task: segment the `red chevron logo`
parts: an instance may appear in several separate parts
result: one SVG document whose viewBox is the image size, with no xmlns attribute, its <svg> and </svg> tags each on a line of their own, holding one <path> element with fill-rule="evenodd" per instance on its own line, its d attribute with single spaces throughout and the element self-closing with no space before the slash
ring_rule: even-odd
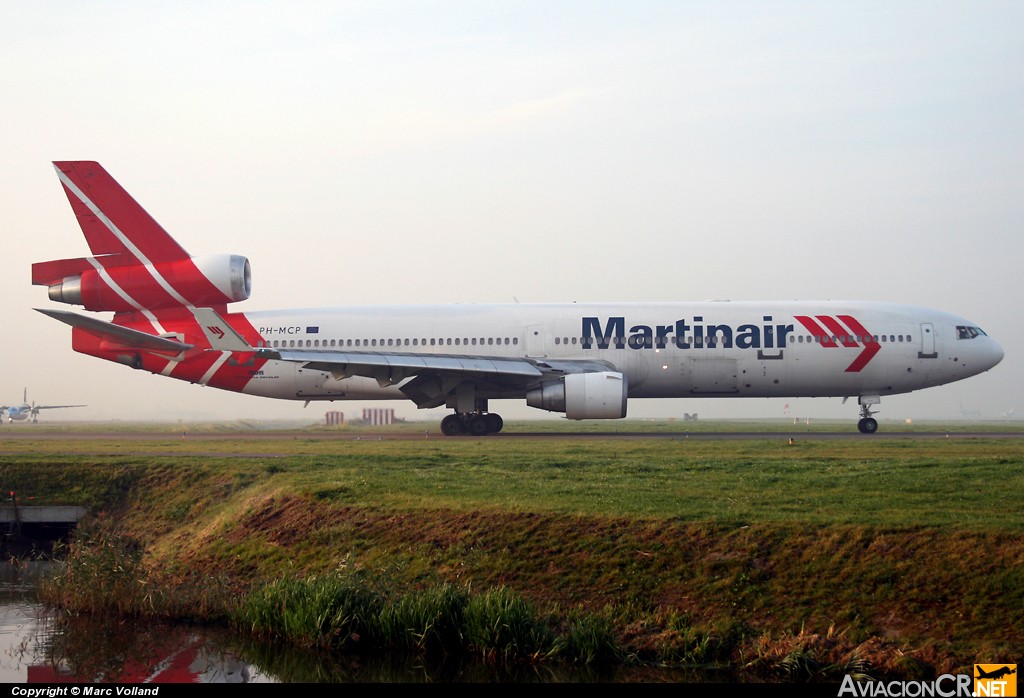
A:
<svg viewBox="0 0 1024 698">
<path fill-rule="evenodd" d="M 828 348 L 837 348 L 841 345 L 846 348 L 854 348 L 863 346 L 863 350 L 845 370 L 845 372 L 860 372 L 882 348 L 876 340 L 855 318 L 849 315 L 840 315 L 835 317 L 819 315 L 813 318 L 809 316 L 794 316 L 813 336 L 821 346 Z"/>
<path fill-rule="evenodd" d="M 223 339 L 225 335 L 225 331 L 221 327 L 217 326 L 207 326 L 207 328 L 212 334 L 216 335 L 219 339 Z"/>
</svg>

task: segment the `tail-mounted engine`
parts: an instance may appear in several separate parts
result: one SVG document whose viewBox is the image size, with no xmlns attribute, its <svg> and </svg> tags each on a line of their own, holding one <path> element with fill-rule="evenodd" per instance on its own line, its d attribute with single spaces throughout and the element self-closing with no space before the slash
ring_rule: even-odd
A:
<svg viewBox="0 0 1024 698">
<path fill-rule="evenodd" d="M 556 381 L 541 384 L 527 393 L 527 404 L 532 407 L 555 412 L 564 412 L 568 419 L 618 419 L 626 416 L 628 390 L 626 377 L 620 372 L 597 372 L 569 374 Z"/>
<path fill-rule="evenodd" d="M 207 307 L 246 300 L 251 294 L 251 268 L 247 258 L 237 255 L 211 255 L 146 265 L 136 263 L 117 264 L 118 254 L 93 258 L 59 260 L 32 264 L 32 283 L 38 285 L 47 285 L 49 298 L 55 301 L 79 305 L 90 311 L 132 312 L 141 309 L 154 310 L 163 308 L 187 306 Z"/>
</svg>

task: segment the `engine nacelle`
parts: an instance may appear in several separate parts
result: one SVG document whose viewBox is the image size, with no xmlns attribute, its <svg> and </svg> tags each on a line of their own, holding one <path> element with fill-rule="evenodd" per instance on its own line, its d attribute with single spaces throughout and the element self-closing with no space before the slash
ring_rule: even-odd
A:
<svg viewBox="0 0 1024 698">
<path fill-rule="evenodd" d="M 149 265 L 130 265 L 83 269 L 80 274 L 69 276 L 49 285 L 48 294 L 51 300 L 84 306 L 87 310 L 98 311 L 131 312 L 142 308 L 150 310 L 188 305 L 205 307 L 246 300 L 251 294 L 251 268 L 247 258 L 237 255 L 212 255 Z"/>
<path fill-rule="evenodd" d="M 557 381 L 543 384 L 527 393 L 527 404 L 532 407 L 557 412 L 564 412 L 568 419 L 617 419 L 626 417 L 628 390 L 627 379 L 621 372 L 602 372 L 570 374 Z"/>
</svg>

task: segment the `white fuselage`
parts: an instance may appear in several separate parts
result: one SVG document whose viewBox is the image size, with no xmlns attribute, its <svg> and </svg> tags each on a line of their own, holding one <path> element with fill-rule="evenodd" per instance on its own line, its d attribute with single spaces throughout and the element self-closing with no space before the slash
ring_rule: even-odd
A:
<svg viewBox="0 0 1024 698">
<path fill-rule="evenodd" d="M 902 393 L 959 380 L 986 371 L 1002 359 L 1002 348 L 969 321 L 944 312 L 899 304 L 860 302 L 720 302 L 639 304 L 618 303 L 518 305 L 375 306 L 252 312 L 243 314 L 261 336 L 265 347 L 327 352 L 338 351 L 527 358 L 542 362 L 562 359 L 603 361 L 627 377 L 629 398 L 877 396 Z M 266 396 L 309 400 L 404 398 L 399 384 L 383 386 L 373 379 L 335 376 L 298 367 L 294 362 L 268 361 L 243 392 Z"/>
</svg>

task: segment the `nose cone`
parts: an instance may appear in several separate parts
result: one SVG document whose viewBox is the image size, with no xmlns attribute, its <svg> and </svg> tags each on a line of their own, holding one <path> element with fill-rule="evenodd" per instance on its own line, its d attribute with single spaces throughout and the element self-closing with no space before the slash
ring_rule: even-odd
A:
<svg viewBox="0 0 1024 698">
<path fill-rule="evenodd" d="M 1000 363 L 1004 356 L 1004 352 L 1001 346 L 994 340 L 987 337 L 988 341 L 981 357 L 986 370 L 990 369 Z"/>
</svg>

